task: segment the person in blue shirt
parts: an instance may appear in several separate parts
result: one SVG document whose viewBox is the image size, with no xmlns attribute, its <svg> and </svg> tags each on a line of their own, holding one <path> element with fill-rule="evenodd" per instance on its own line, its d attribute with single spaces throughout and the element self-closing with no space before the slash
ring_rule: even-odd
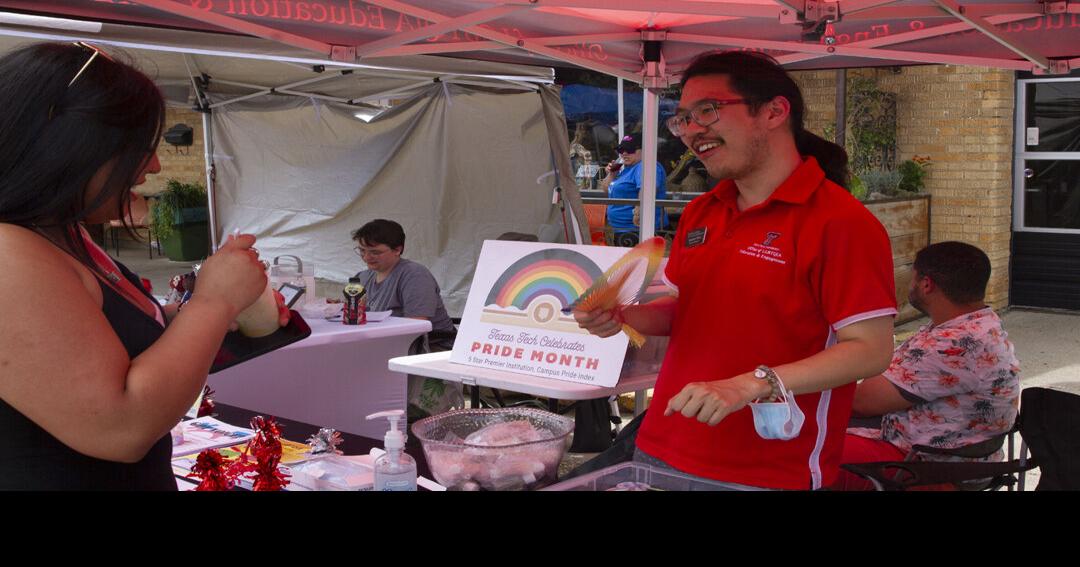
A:
<svg viewBox="0 0 1080 567">
<path fill-rule="evenodd" d="M 635 133 L 624 137 L 616 148 L 623 162 L 620 171 L 619 164 L 615 163 L 607 165 L 607 175 L 604 180 L 610 198 L 627 199 L 638 199 L 643 179 L 641 143 L 641 133 Z M 616 246 L 632 246 L 638 243 L 640 236 L 640 228 L 634 221 L 634 205 L 609 205 L 607 209 L 607 223 L 612 227 L 614 242 Z M 657 162 L 656 169 L 656 199 L 666 199 L 665 181 L 666 174 L 662 166 Z M 655 228 L 659 230 L 666 227 L 667 218 L 663 208 L 658 206 L 656 210 Z"/>
</svg>

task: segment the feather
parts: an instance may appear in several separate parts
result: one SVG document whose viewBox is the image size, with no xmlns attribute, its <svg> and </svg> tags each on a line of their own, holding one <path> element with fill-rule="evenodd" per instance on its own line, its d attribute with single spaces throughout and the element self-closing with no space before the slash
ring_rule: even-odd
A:
<svg viewBox="0 0 1080 567">
<path fill-rule="evenodd" d="M 663 256 L 665 242 L 663 238 L 655 237 L 637 245 L 605 271 L 574 303 L 569 309 L 588 312 L 599 309 L 610 310 L 637 303 L 645 292 L 653 278 Z M 635 347 L 641 347 L 646 338 L 624 322 L 622 329 Z"/>
</svg>

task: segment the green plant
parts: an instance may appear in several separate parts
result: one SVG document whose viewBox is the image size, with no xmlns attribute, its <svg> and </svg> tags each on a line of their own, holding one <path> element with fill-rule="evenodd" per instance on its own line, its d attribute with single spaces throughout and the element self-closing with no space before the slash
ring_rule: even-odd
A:
<svg viewBox="0 0 1080 567">
<path fill-rule="evenodd" d="M 927 169 L 931 162 L 929 156 L 925 157 L 915 156 L 913 159 L 902 162 L 898 168 L 901 178 L 898 186 L 899 190 L 911 193 L 918 193 L 925 188 L 925 183 L 928 173 Z"/>
<path fill-rule="evenodd" d="M 848 133 L 846 140 L 847 149 L 851 158 L 851 168 L 854 172 L 859 173 L 876 169 L 888 170 L 894 168 L 896 148 L 896 94 L 879 90 L 875 77 L 854 76 L 850 78 L 847 88 L 846 120 Z"/>
<path fill-rule="evenodd" d="M 855 198 L 861 201 L 866 199 L 868 195 L 867 187 L 863 180 L 857 175 L 851 173 L 848 190 Z"/>
<path fill-rule="evenodd" d="M 896 196 L 901 177 L 900 173 L 896 171 L 880 170 L 873 170 L 862 173 L 860 177 L 865 184 L 868 195 L 872 195 L 876 193 L 890 197 Z"/>
<path fill-rule="evenodd" d="M 159 195 L 152 209 L 151 222 L 151 228 L 160 240 L 167 238 L 174 232 L 174 228 L 181 216 L 181 210 L 188 208 L 199 208 L 208 206 L 208 198 L 205 187 L 200 183 L 185 183 L 175 179 L 168 179 L 166 189 Z"/>
</svg>

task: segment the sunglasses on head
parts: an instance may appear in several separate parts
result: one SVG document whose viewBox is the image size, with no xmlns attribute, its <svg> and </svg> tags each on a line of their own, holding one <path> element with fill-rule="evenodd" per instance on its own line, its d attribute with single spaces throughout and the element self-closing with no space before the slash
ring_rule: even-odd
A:
<svg viewBox="0 0 1080 567">
<path fill-rule="evenodd" d="M 112 62 L 116 61 L 100 48 L 89 43 L 80 41 L 72 44 L 90 52 L 90 56 L 65 87 L 69 89 L 90 66 L 97 57 L 100 56 Z M 54 117 L 55 104 L 49 108 L 49 118 L 50 120 Z"/>
</svg>

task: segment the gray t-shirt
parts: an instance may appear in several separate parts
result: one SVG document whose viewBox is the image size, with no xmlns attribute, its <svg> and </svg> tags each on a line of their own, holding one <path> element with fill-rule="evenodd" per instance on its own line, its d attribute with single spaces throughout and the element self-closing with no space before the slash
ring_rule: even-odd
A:
<svg viewBox="0 0 1080 567">
<path fill-rule="evenodd" d="M 421 264 L 402 258 L 383 282 L 377 283 L 375 270 L 366 270 L 356 274 L 366 291 L 367 311 L 391 311 L 394 317 L 424 317 L 431 321 L 433 331 L 454 331 L 454 326 L 446 310 L 440 295 L 440 289 L 434 277 L 428 269 Z"/>
</svg>

